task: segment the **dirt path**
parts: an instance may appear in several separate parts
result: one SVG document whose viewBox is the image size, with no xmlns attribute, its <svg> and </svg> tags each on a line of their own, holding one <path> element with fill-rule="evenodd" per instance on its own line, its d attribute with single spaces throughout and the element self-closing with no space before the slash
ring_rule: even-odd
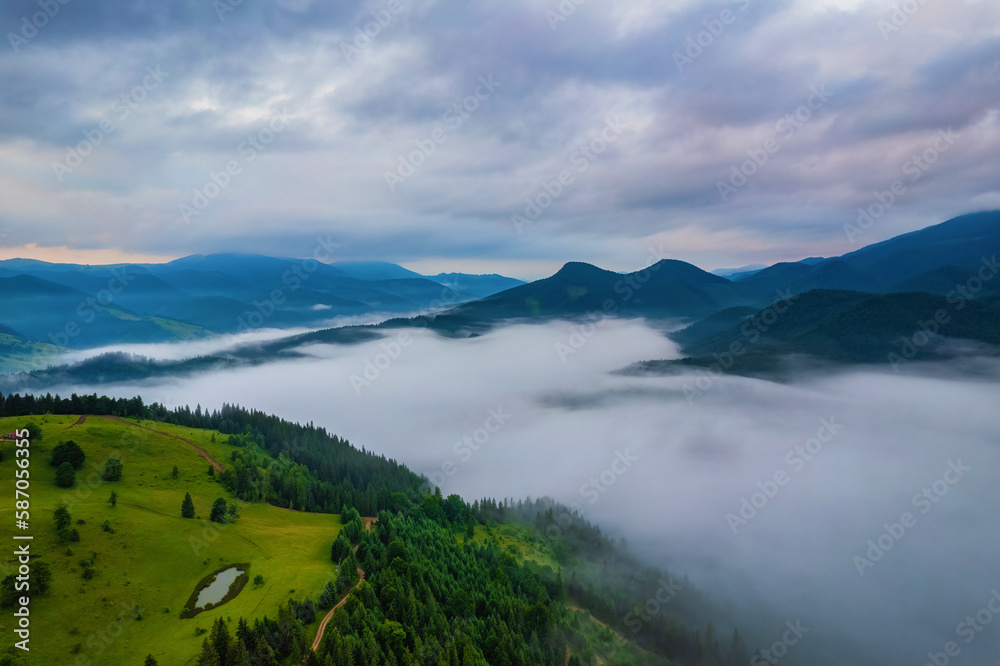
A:
<svg viewBox="0 0 1000 666">
<path fill-rule="evenodd" d="M 63 430 L 68 430 L 80 425 L 86 422 L 87 416 L 82 414 L 77 421 Z"/>
<path fill-rule="evenodd" d="M 333 616 L 336 610 L 345 604 L 350 592 L 349 590 L 345 597 L 333 607 L 327 614 L 321 622 L 311 648 L 314 653 L 318 648 L 324 635 L 326 627 Z M 370 532 L 372 524 L 377 521 L 377 517 L 361 517 L 365 525 L 365 530 Z M 360 578 L 358 583 L 352 589 L 357 589 L 365 579 L 365 572 L 359 567 L 357 569 Z M 358 546 L 354 546 L 354 551 L 356 554 Z"/>
<path fill-rule="evenodd" d="M 336 610 L 345 604 L 350 592 L 350 591 L 329 611 L 320 624 L 317 635 L 314 640 L 311 649 L 314 653 L 318 648 L 322 640 L 327 625 L 332 618 Z M 356 589 L 365 581 L 365 572 L 359 568 L 357 570 L 361 579 L 352 589 Z"/>
<path fill-rule="evenodd" d="M 179 440 L 198 453 L 210 463 L 219 472 L 224 472 L 225 468 L 209 454 L 203 449 L 192 443 L 190 440 L 145 426 L 115 416 L 105 415 L 99 417 L 129 425 L 161 435 L 173 439 Z M 83 415 L 77 425 L 84 422 L 86 418 Z"/>
</svg>

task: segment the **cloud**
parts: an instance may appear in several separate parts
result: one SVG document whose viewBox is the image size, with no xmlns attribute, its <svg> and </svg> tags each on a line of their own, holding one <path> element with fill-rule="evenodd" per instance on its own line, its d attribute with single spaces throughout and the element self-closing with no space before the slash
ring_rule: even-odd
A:
<svg viewBox="0 0 1000 666">
<path fill-rule="evenodd" d="M 323 426 L 360 446 L 393 457 L 467 499 L 550 495 L 570 505 L 678 576 L 685 574 L 730 609 L 757 646 L 779 640 L 784 622 L 800 620 L 811 630 L 782 663 L 835 664 L 849 663 L 914 664 L 956 640 L 966 661 L 982 664 L 995 655 L 995 632 L 991 626 L 968 645 L 955 628 L 984 607 L 999 582 L 990 554 L 999 546 L 992 525 L 1000 500 L 993 472 L 1000 463 L 995 424 L 1000 368 L 984 360 L 967 374 L 930 366 L 905 376 L 880 369 L 854 369 L 801 377 L 788 385 L 732 376 L 718 379 L 691 403 L 687 396 L 698 375 L 638 379 L 608 373 L 640 359 L 677 357 L 676 346 L 640 321 L 607 320 L 591 328 L 567 322 L 509 327 L 467 340 L 442 339 L 423 331 L 392 331 L 381 341 L 349 346 L 310 345 L 311 358 L 142 386 L 60 387 L 60 393 L 104 391 L 175 405 L 199 403 L 212 409 L 224 400 Z M 171 359 L 183 355 L 184 344 L 147 350 Z M 956 478 L 952 464 L 969 469 Z"/>
<path fill-rule="evenodd" d="M 887 37 L 878 22 L 892 19 L 892 3 L 761 0 L 620 3 L 592 0 L 553 23 L 558 3 L 510 2 L 468 6 L 451 2 L 403 2 L 395 14 L 377 0 L 352 8 L 297 1 L 265 5 L 242 3 L 220 17 L 210 3 L 142 3 L 126 6 L 108 0 L 64 5 L 23 43 L 0 50 L 0 73 L 7 82 L 0 106 L 0 225 L 11 235 L 6 244 L 100 248 L 169 256 L 236 249 L 296 256 L 316 233 L 336 234 L 352 257 L 414 262 L 434 258 L 459 261 L 588 260 L 623 270 L 652 236 L 674 236 L 674 255 L 709 267 L 827 255 L 850 249 L 841 226 L 929 135 L 948 125 L 968 137 L 881 222 L 875 241 L 967 212 L 993 196 L 1000 137 L 981 125 L 1000 104 L 995 2 L 968 2 L 957 8 L 925 4 Z M 525 235 L 518 235 L 510 219 L 538 189 L 568 168 L 575 152 L 615 117 L 628 129 L 584 170 Z M 834 95 L 730 201 L 720 199 L 717 185 L 806 101 L 813 86 L 826 85 Z M 234 159 L 243 170 L 191 224 L 178 223 L 180 205 Z M 384 176 L 440 127 L 448 136 L 405 182 L 390 191 Z M 250 163 L 240 151 L 242 143 L 283 110 L 290 114 L 290 126 Z M 51 164 L 61 162 L 109 117 L 116 126 L 61 182 Z M 447 125 L 446 114 L 474 94 L 481 76 L 503 84 L 455 127 Z M 39 9 L 36 2 L 11 2 L 0 9 L 0 26 L 18 36 Z M 122 117 L 117 103 L 140 85 L 149 67 L 160 67 L 170 75 Z M 675 232 L 694 223 L 710 234 L 745 238 L 746 246 L 688 244 Z"/>
</svg>

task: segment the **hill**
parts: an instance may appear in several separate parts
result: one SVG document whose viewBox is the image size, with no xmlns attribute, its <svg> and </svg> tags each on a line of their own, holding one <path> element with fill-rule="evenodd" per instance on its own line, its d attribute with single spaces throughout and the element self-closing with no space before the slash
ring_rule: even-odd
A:
<svg viewBox="0 0 1000 666">
<path fill-rule="evenodd" d="M 1000 253 L 1000 210 L 960 216 L 936 225 L 867 246 L 839 257 L 778 264 L 738 280 L 738 289 L 747 298 L 765 298 L 780 288 L 800 293 L 813 289 L 843 289 L 872 292 L 883 292 L 915 290 L 941 294 L 948 286 L 948 274 L 940 271 L 962 272 L 969 277 Z"/>
<path fill-rule="evenodd" d="M 427 278 L 394 264 L 382 262 L 348 262 L 325 264 L 320 261 L 237 254 L 193 255 L 162 264 L 132 264 L 88 266 L 19 259 L 0 261 L 0 324 L 18 329 L 27 341 L 41 341 L 77 349 L 131 342 L 167 342 L 265 327 L 286 328 L 317 325 L 334 317 L 402 313 L 447 307 L 524 283 L 500 276 L 450 274 Z"/>
<path fill-rule="evenodd" d="M 980 343 L 975 353 L 1000 353 L 1000 308 L 994 300 L 956 300 L 927 293 L 872 294 L 859 292 L 816 289 L 794 297 L 783 306 L 771 307 L 748 314 L 746 309 L 734 308 L 714 315 L 672 335 L 682 346 L 686 359 L 677 362 L 659 361 L 638 363 L 632 370 L 639 372 L 672 371 L 684 367 L 715 367 L 721 370 L 744 374 L 765 374 L 778 371 L 781 357 L 797 356 L 828 363 L 866 363 L 899 365 L 910 360 L 943 360 L 961 353 L 953 343 L 959 341 Z"/>
<path fill-rule="evenodd" d="M 540 321 L 557 318 L 576 318 L 598 316 L 639 316 L 655 318 L 696 318 L 745 301 L 729 280 L 706 272 L 690 264 L 674 260 L 661 260 L 646 269 L 626 274 L 615 273 L 583 262 L 568 262 L 553 276 L 512 288 L 482 299 L 454 307 L 439 315 L 387 321 L 383 327 L 419 326 L 431 328 L 443 333 L 465 335 L 481 332 L 505 321 L 526 319 Z"/>
<path fill-rule="evenodd" d="M 30 446 L 0 441 L 2 484 L 12 490 L 17 448 L 30 450 L 30 532 L 32 536 L 31 663 L 141 664 L 148 654 L 161 664 L 276 664 L 439 663 L 458 664 L 541 663 L 700 664 L 705 654 L 738 666 L 749 664 L 740 634 L 720 646 L 710 626 L 703 639 L 699 630 L 721 614 L 688 585 L 678 585 L 664 572 L 648 568 L 576 514 L 548 500 L 517 502 L 485 498 L 471 502 L 410 485 L 417 478 L 393 462 L 356 449 L 323 431 L 230 406 L 212 413 L 96 396 L 40 397 L 0 395 L 0 432 L 31 428 Z M 71 439 L 84 457 L 72 488 L 60 489 L 49 461 Z M 243 572 L 219 603 L 190 616 L 199 588 L 234 567 Z M 0 603 L 12 605 L 15 561 L 8 556 L 1 561 Z M 652 590 L 672 603 L 647 619 L 621 609 L 638 608 Z M 25 664 L 12 633 L 4 632 L 0 642 L 6 664 Z M 110 458 L 122 462 L 120 480 L 101 479 Z M 182 517 L 184 495 L 190 493 L 196 517 Z M 0 508 L 0 518 L 13 525 L 13 504 Z M 80 407 L 99 415 L 59 414 Z M 206 519 L 220 501 L 219 523 Z M 362 520 L 358 507 L 370 510 L 372 518 Z M 324 492 L 324 478 L 340 480 Z"/>
</svg>

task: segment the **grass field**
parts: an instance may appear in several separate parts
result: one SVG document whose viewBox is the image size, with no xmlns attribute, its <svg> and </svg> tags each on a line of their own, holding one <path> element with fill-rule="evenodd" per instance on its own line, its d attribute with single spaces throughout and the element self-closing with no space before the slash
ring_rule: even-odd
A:
<svg viewBox="0 0 1000 666">
<path fill-rule="evenodd" d="M 550 548 L 541 541 L 533 530 L 526 526 L 512 523 L 498 525 L 488 529 L 481 525 L 475 527 L 473 542 L 478 543 L 492 542 L 499 548 L 510 553 L 520 562 L 531 561 L 538 565 L 551 567 L 554 571 L 559 569 L 558 563 L 553 559 Z"/>
<path fill-rule="evenodd" d="M 149 422 L 119 422 L 92 416 L 78 426 L 76 416 L 40 416 L 0 419 L 0 433 L 11 432 L 31 420 L 40 426 L 44 439 L 31 445 L 31 529 L 20 534 L 33 534 L 32 552 L 51 565 L 54 579 L 47 596 L 32 596 L 29 664 L 140 664 L 151 653 L 162 665 L 193 664 L 204 637 L 197 630 L 210 628 L 216 618 L 275 616 L 277 606 L 292 596 L 300 600 L 308 594 L 315 602 L 327 581 L 336 576 L 328 552 L 340 528 L 339 516 L 294 512 L 262 504 L 243 504 L 238 522 L 224 526 L 207 521 L 212 502 L 219 497 L 232 498 L 208 473 L 209 462 L 184 442 L 143 429 L 140 425 L 188 439 L 226 466 L 233 448 L 221 442 L 227 437 L 207 431 Z M 232 601 L 190 619 L 180 619 L 180 613 L 199 580 L 223 564 L 249 562 L 251 580 L 260 573 L 266 581 L 261 587 L 250 584 Z M 63 489 L 55 486 L 55 469 L 49 465 L 50 452 L 60 441 L 74 439 L 88 456 L 73 488 Z M 14 442 L 1 442 L 0 475 L 0 532 L 10 535 L 14 529 Z M 78 543 L 59 544 L 52 514 L 60 502 L 67 502 L 81 538 Z M 5 652 L 15 642 L 14 619 L 6 609 L 0 617 L 0 646 Z M 121 459 L 124 469 L 122 481 L 109 483 L 99 478 L 108 457 Z M 191 492 L 198 519 L 183 519 L 179 513 L 185 492 Z M 80 560 L 89 557 L 95 552 L 97 576 L 84 581 Z M 13 572 L 12 545 L 0 562 L 1 575 Z M 112 490 L 118 494 L 117 507 L 107 503 Z M 141 621 L 128 610 L 140 606 Z M 115 533 L 101 529 L 107 519 Z M 172 467 L 178 467 L 178 478 L 172 478 Z"/>
</svg>

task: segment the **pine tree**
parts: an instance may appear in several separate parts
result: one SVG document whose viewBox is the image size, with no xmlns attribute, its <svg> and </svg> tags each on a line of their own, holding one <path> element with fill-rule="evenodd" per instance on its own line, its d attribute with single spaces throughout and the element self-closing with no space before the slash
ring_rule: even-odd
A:
<svg viewBox="0 0 1000 666">
<path fill-rule="evenodd" d="M 197 666 L 221 666 L 221 662 L 219 657 L 214 648 L 207 638 L 203 640 L 202 649 L 197 662 Z"/>
<path fill-rule="evenodd" d="M 116 492 L 112 491 L 110 496 L 108 500 L 112 507 L 115 507 L 117 502 L 118 497 Z"/>
<path fill-rule="evenodd" d="M 144 664 L 144 666 L 158 666 L 158 663 L 154 657 L 151 654 L 146 657 Z"/>
<path fill-rule="evenodd" d="M 229 648 L 230 636 L 223 618 L 218 618 L 213 625 L 211 636 L 212 645 L 217 655 L 227 655 Z"/>
<path fill-rule="evenodd" d="M 191 497 L 189 493 L 186 493 L 184 499 L 182 503 L 181 512 L 182 517 L 189 518 L 194 518 L 195 514 L 195 508 Z"/>
</svg>

